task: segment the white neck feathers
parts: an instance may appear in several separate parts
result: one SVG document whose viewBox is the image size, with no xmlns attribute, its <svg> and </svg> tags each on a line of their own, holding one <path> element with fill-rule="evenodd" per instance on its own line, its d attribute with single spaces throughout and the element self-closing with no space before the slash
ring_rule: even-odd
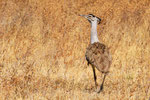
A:
<svg viewBox="0 0 150 100">
<path fill-rule="evenodd" d="M 97 34 L 97 21 L 95 20 L 96 21 L 92 21 L 91 24 L 91 44 L 93 44 L 95 42 L 99 42 L 99 40 Z"/>
</svg>

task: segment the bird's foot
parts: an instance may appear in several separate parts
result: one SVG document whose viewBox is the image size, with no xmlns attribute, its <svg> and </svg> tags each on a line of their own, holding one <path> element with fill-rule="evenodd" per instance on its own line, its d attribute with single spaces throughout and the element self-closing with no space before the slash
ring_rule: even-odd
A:
<svg viewBox="0 0 150 100">
<path fill-rule="evenodd" d="M 99 91 L 96 93 L 98 93 L 102 92 L 103 88 L 103 85 L 101 85 Z"/>
</svg>

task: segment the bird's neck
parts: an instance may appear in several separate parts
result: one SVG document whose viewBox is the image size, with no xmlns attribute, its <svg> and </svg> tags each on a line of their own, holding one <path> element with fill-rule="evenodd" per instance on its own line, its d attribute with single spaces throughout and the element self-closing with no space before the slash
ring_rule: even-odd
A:
<svg viewBox="0 0 150 100">
<path fill-rule="evenodd" d="M 94 42 L 99 42 L 99 40 L 97 34 L 97 21 L 93 21 L 92 23 L 91 21 L 91 41 L 90 41 L 92 45 Z"/>
</svg>

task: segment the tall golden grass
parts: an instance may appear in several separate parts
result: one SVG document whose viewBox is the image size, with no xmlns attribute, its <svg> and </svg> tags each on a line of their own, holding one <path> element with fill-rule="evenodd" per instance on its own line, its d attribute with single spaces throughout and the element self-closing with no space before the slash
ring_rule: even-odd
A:
<svg viewBox="0 0 150 100">
<path fill-rule="evenodd" d="M 148 100 L 150 97 L 150 0 L 0 0 L 0 100 Z M 99 94 L 96 93 L 93 76 L 92 68 L 88 66 L 84 56 L 87 45 L 88 47 L 90 36 L 90 24 L 84 19 L 78 16 L 78 14 L 88 14 L 91 13 L 101 18 L 102 22 L 98 27 L 98 33 L 100 41 L 108 46 L 112 54 L 113 60 L 110 71 L 106 79 L 103 92 Z M 102 74 L 97 71 L 98 79 L 98 83 L 100 84 L 102 80 Z"/>
</svg>

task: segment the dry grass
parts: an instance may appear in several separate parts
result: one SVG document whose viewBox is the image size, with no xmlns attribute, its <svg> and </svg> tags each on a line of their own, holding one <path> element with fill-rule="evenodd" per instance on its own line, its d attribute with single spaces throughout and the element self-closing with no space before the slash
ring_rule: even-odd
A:
<svg viewBox="0 0 150 100">
<path fill-rule="evenodd" d="M 121 100 L 148 100 L 150 97 L 150 0 L 83 0 L 19 0 L 0 0 L 0 77 L 0 96 L 1 100 L 49 100 Z M 104 43 L 109 47 L 113 57 L 113 62 L 109 74 L 106 79 L 105 83 L 104 90 L 100 95 L 95 92 L 93 76 L 91 67 L 88 67 L 84 56 L 87 45 L 88 47 L 90 32 L 90 25 L 86 20 L 76 15 L 79 14 L 87 14 L 92 13 L 102 18 L 102 22 L 98 29 L 100 41 Z M 98 78 L 98 82 L 100 85 L 102 75 L 97 70 Z"/>
</svg>

